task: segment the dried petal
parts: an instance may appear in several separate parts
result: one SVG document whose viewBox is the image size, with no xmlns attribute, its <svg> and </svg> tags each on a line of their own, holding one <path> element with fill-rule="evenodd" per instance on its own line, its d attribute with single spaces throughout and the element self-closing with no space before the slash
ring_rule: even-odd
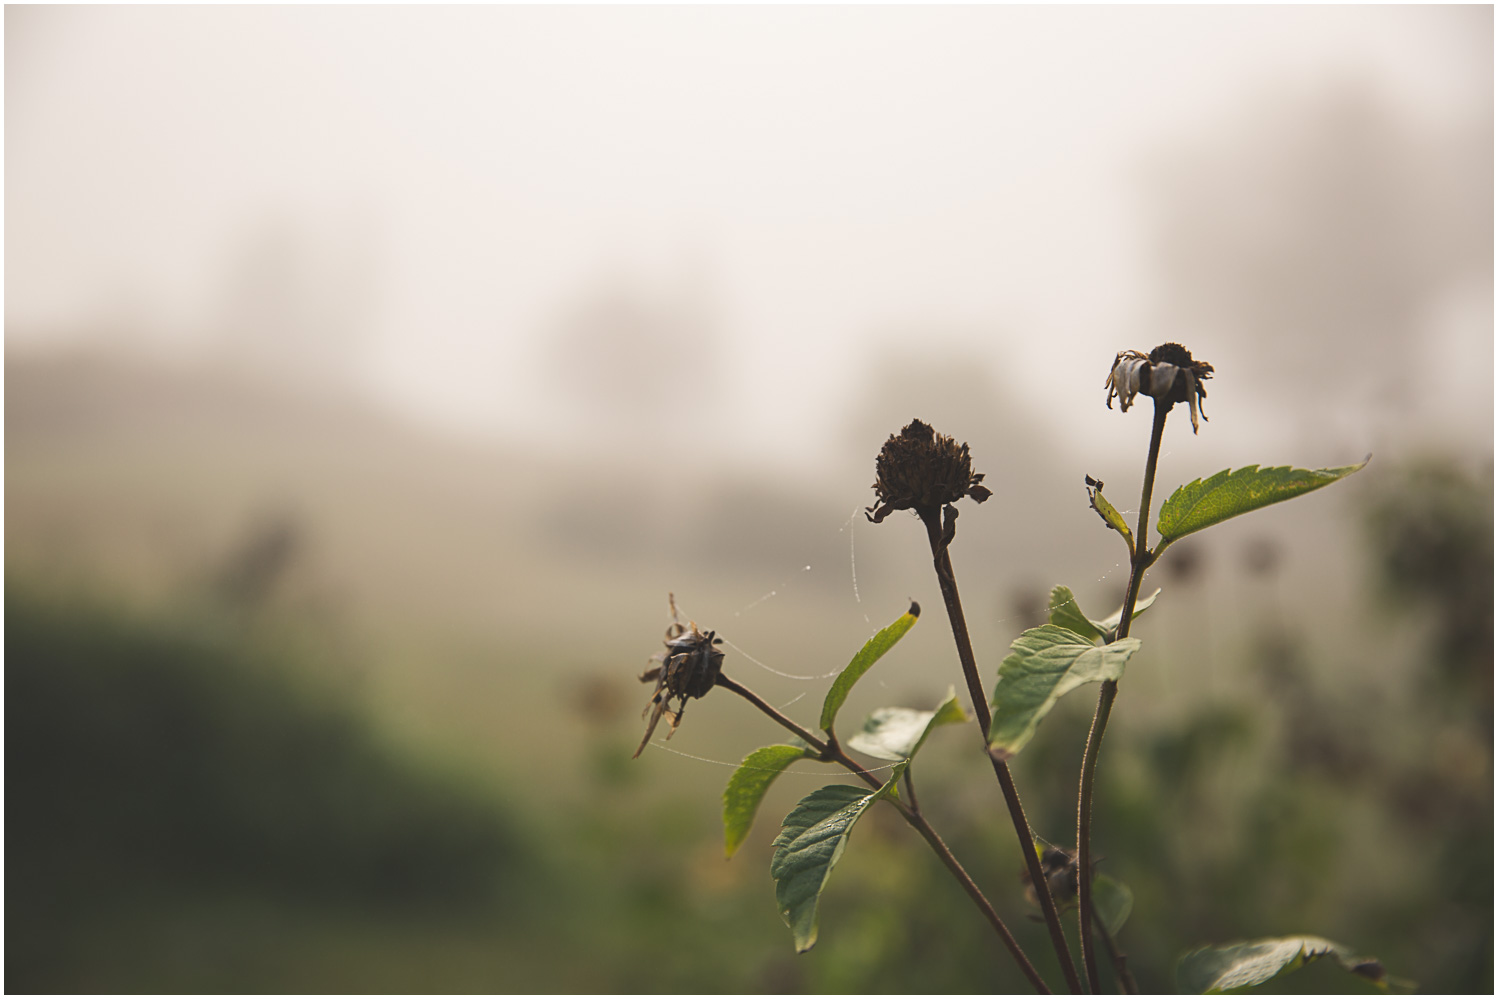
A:
<svg viewBox="0 0 1499 1000">
<path fill-rule="evenodd" d="M 1140 390 L 1140 377 L 1142 368 L 1148 372 L 1150 364 L 1146 355 L 1136 351 L 1131 350 L 1118 352 L 1106 382 L 1107 393 L 1106 404 L 1112 409 L 1112 402 L 1116 395 L 1120 400 L 1122 413 L 1127 411 L 1135 396 Z"/>
<path fill-rule="evenodd" d="M 1106 403 L 1111 409 L 1113 399 L 1118 396 L 1122 411 L 1127 411 L 1137 394 L 1143 393 L 1170 407 L 1179 402 L 1188 403 L 1194 432 L 1199 430 L 1200 401 L 1206 397 L 1204 381 L 1212 377 L 1213 366 L 1206 362 L 1194 360 L 1188 350 L 1180 344 L 1170 342 L 1157 346 L 1147 355 L 1131 350 L 1118 352 L 1106 381 Z M 1201 419 L 1207 419 L 1204 411 Z"/>
</svg>

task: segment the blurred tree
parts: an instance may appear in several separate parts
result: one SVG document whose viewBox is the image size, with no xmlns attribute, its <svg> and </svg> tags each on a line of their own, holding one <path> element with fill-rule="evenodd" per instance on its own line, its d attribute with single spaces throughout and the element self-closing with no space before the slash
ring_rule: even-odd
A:
<svg viewBox="0 0 1499 1000">
<path fill-rule="evenodd" d="M 1229 117 L 1215 139 L 1195 139 L 1158 158 L 1150 184 L 1155 220 L 1154 250 L 1168 291 L 1153 320 L 1165 329 L 1201 330 L 1226 340 L 1255 346 L 1234 358 L 1239 379 L 1323 422 L 1350 405 L 1409 406 L 1429 385 L 1411 373 L 1442 297 L 1471 283 L 1486 289 L 1491 311 L 1493 258 L 1493 114 L 1445 127 L 1412 121 L 1368 87 L 1351 84 L 1316 94 L 1290 94 L 1262 101 L 1250 114 Z M 1491 315 L 1471 328 L 1474 350 L 1491 334 Z"/>
<path fill-rule="evenodd" d="M 264 605 L 295 565 L 305 546 L 305 534 L 294 515 L 285 512 L 267 514 L 251 525 L 216 575 L 213 588 L 228 605 L 254 612 Z"/>
</svg>

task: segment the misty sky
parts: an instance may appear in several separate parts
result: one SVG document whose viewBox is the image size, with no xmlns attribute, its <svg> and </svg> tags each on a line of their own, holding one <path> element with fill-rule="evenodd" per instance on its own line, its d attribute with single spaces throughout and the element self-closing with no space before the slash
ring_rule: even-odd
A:
<svg viewBox="0 0 1499 1000">
<path fill-rule="evenodd" d="M 1344 86 L 1368 94 L 1390 119 L 1437 137 L 1486 115 L 1492 142 L 1492 10 L 1485 8 L 626 9 L 9 8 L 6 12 L 6 334 L 11 349 L 99 341 L 194 357 L 238 335 L 440 425 L 512 434 L 541 420 L 559 436 L 579 433 L 599 410 L 649 396 L 660 421 L 688 442 L 727 441 L 747 450 L 817 448 L 834 413 L 854 402 L 875 356 L 947 349 L 992 365 L 1006 385 L 1059 421 L 1099 402 L 1106 361 L 1122 346 L 1150 347 L 1169 292 L 1151 245 L 1151 173 L 1183 143 L 1233 144 L 1237 119 Z M 1463 414 L 1492 398 L 1492 283 L 1455 291 L 1441 318 L 1456 349 L 1487 351 L 1454 382 Z M 623 315 L 653 356 L 611 355 L 606 331 Z M 1228 371 L 1254 345 L 1209 339 L 1198 351 Z"/>
</svg>

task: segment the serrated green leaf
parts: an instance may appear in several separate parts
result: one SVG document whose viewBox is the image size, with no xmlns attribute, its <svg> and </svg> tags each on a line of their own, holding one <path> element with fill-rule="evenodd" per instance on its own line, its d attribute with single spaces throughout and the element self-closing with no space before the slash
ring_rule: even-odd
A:
<svg viewBox="0 0 1499 1000">
<path fill-rule="evenodd" d="M 1133 904 L 1133 893 L 1125 884 L 1106 875 L 1099 874 L 1094 877 L 1091 896 L 1094 910 L 1111 937 L 1115 936 L 1124 925 L 1130 915 Z"/>
<path fill-rule="evenodd" d="M 1083 614 L 1069 587 L 1059 585 L 1052 588 L 1049 605 L 1049 623 L 1082 635 L 1103 637 L 1105 633 Z"/>
<path fill-rule="evenodd" d="M 1177 980 L 1180 992 L 1206 994 L 1251 987 L 1300 968 L 1309 962 L 1330 954 L 1345 969 L 1379 988 L 1386 989 L 1393 985 L 1378 960 L 1358 956 L 1346 947 L 1318 937 L 1285 937 L 1203 947 L 1185 954 L 1177 964 Z"/>
<path fill-rule="evenodd" d="M 854 685 L 872 665 L 901 639 L 916 622 L 920 613 L 919 605 L 912 601 L 910 609 L 893 623 L 873 636 L 835 679 L 826 697 L 819 725 L 825 731 L 833 726 L 836 716 Z"/>
<path fill-rule="evenodd" d="M 1175 540 L 1238 515 L 1304 494 L 1335 482 L 1364 468 L 1369 463 L 1367 457 L 1364 462 L 1344 467 L 1316 470 L 1299 469 L 1286 466 L 1261 469 L 1257 466 L 1249 466 L 1236 471 L 1224 470 L 1206 479 L 1196 480 L 1177 489 L 1161 508 L 1157 529 L 1161 537 L 1157 553 Z"/>
<path fill-rule="evenodd" d="M 1100 482 L 1097 488 L 1089 488 L 1089 499 L 1090 505 L 1100 516 L 1106 525 L 1119 533 L 1126 543 L 1130 552 L 1134 553 L 1135 543 L 1132 532 L 1123 517 L 1103 495 Z"/>
<path fill-rule="evenodd" d="M 775 841 L 770 871 L 776 882 L 777 901 L 783 918 L 792 931 L 797 952 L 805 952 L 815 944 L 818 936 L 818 902 L 833 868 L 841 857 L 854 825 L 872 803 L 891 792 L 908 765 L 902 763 L 893 768 L 891 779 L 877 791 L 846 785 L 825 786 L 802 799 L 783 822 L 783 829 Z"/>
<path fill-rule="evenodd" d="M 726 857 L 732 857 L 747 837 L 759 805 L 770 786 L 791 763 L 810 755 L 807 748 L 787 745 L 773 745 L 758 749 L 746 756 L 729 780 L 723 794 L 723 815 Z"/>
<path fill-rule="evenodd" d="M 1119 678 L 1130 655 L 1140 647 L 1139 639 L 1130 637 L 1100 647 L 1084 636 L 1053 624 L 1027 630 L 1012 643 L 1012 652 L 1000 666 L 998 683 L 995 689 L 989 741 L 991 751 L 1002 760 L 1017 754 L 1031 740 L 1039 723 L 1049 713 L 1059 698 L 1082 684 Z"/>
<path fill-rule="evenodd" d="M 1122 606 L 1106 618 L 1090 622 L 1106 638 L 1117 630 L 1122 618 L 1123 608 Z M 1132 623 L 1145 610 L 1153 604 L 1161 593 L 1161 589 L 1157 588 L 1154 592 L 1143 598 L 1137 598 L 1136 604 L 1131 616 Z"/>
<path fill-rule="evenodd" d="M 943 724 L 965 722 L 968 718 L 958 701 L 953 689 L 949 688 L 948 696 L 935 711 L 921 711 L 897 707 L 876 709 L 866 720 L 861 731 L 848 739 L 847 743 L 853 749 L 884 760 L 896 761 L 913 758 L 932 730 Z"/>
</svg>

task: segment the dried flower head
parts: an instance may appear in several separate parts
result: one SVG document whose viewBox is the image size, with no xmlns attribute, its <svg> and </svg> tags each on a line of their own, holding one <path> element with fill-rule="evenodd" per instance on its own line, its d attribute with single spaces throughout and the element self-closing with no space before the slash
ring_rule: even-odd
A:
<svg viewBox="0 0 1499 1000">
<path fill-rule="evenodd" d="M 668 739 L 676 730 L 684 713 L 686 699 L 704 697 L 718 682 L 724 653 L 715 647 L 724 641 L 712 631 L 702 632 L 693 621 L 684 626 L 679 619 L 673 595 L 668 595 L 674 623 L 666 630 L 665 641 L 666 651 L 651 658 L 660 664 L 641 675 L 641 682 L 657 682 L 652 698 L 643 714 L 649 718 L 647 729 L 639 747 L 633 756 L 638 757 L 648 743 L 663 715 L 667 717 L 670 724 Z M 679 702 L 675 713 L 670 708 L 670 701 L 674 696 Z"/>
<path fill-rule="evenodd" d="M 1200 403 L 1207 396 L 1203 381 L 1212 377 L 1213 366 L 1207 362 L 1194 360 L 1188 350 L 1180 344 L 1166 343 L 1155 348 L 1147 355 L 1131 350 L 1118 352 L 1106 382 L 1107 393 L 1106 402 L 1111 409 L 1115 395 L 1119 398 L 1122 411 L 1127 411 L 1136 394 L 1141 393 L 1151 396 L 1168 408 L 1178 402 L 1188 402 L 1194 433 L 1198 432 Z M 1202 411 L 1202 420 L 1207 421 L 1206 413 Z"/>
<path fill-rule="evenodd" d="M 922 420 L 914 420 L 898 434 L 890 436 L 877 457 L 875 489 L 879 503 L 866 509 L 868 519 L 877 524 L 893 511 L 912 509 L 924 517 L 936 515 L 942 507 L 968 496 L 981 504 L 992 495 L 989 489 L 980 485 L 985 475 L 973 472 L 968 444 L 958 445 L 953 438 L 940 434 Z"/>
</svg>

